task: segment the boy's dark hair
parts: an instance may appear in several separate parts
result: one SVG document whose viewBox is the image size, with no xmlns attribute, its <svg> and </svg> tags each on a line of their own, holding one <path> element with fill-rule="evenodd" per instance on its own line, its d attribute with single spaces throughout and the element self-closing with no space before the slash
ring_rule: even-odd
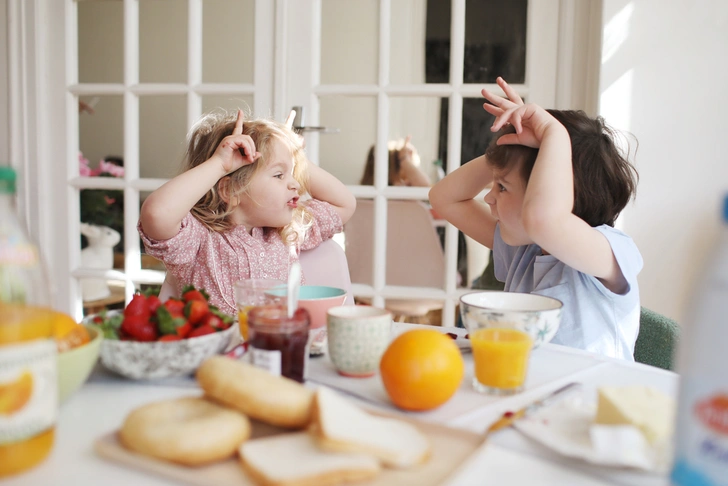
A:
<svg viewBox="0 0 728 486">
<path fill-rule="evenodd" d="M 618 215 L 634 195 L 639 177 L 637 171 L 614 142 L 618 134 L 607 125 L 602 117 L 590 118 L 583 111 L 547 109 L 567 130 L 571 139 L 574 188 L 574 204 L 572 212 L 593 227 L 605 224 L 613 227 Z M 497 145 L 497 139 L 508 133 L 514 133 L 513 126 L 507 126 L 494 137 L 486 151 L 485 155 L 489 164 L 498 169 L 504 169 L 520 162 L 521 175 L 524 181 L 528 182 L 538 153 L 538 149 L 517 145 Z"/>
</svg>

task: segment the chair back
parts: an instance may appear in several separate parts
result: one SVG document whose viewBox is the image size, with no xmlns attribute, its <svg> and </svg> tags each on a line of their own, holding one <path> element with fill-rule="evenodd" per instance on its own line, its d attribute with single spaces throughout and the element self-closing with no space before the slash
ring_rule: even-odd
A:
<svg viewBox="0 0 728 486">
<path fill-rule="evenodd" d="M 342 247 L 330 238 L 312 250 L 301 251 L 299 258 L 306 284 L 311 285 L 322 285 L 345 289 L 347 293 L 345 304 L 354 304 L 348 265 L 345 253 Z M 172 297 L 178 297 L 176 278 L 168 272 L 160 291 L 159 297 L 163 302 Z"/>
<path fill-rule="evenodd" d="M 386 285 L 429 287 L 441 288 L 444 284 L 445 270 L 445 259 L 443 249 L 429 209 L 420 201 L 388 200 L 387 234 Z M 345 226 L 346 252 L 352 282 L 372 285 L 373 275 L 374 200 L 358 199 L 357 210 Z"/>
<path fill-rule="evenodd" d="M 640 314 L 640 324 L 639 333 L 635 344 L 634 361 L 669 370 L 674 370 L 674 355 L 680 335 L 680 326 L 676 321 L 642 306 Z"/>
<path fill-rule="evenodd" d="M 319 285 L 346 289 L 347 295 L 344 305 L 354 305 L 354 300 L 351 285 L 351 281 L 347 259 L 343 248 L 333 239 L 328 239 L 315 248 L 310 250 L 302 251 L 299 256 L 299 261 L 301 265 L 306 285 Z"/>
</svg>

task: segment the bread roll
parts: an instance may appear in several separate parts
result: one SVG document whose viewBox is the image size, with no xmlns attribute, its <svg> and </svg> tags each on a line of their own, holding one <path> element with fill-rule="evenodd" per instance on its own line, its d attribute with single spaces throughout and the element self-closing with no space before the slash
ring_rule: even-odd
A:
<svg viewBox="0 0 728 486">
<path fill-rule="evenodd" d="M 249 419 L 240 413 L 223 407 L 200 397 L 186 397 L 147 404 L 134 410 L 126 417 L 119 434 L 120 442 L 130 450 L 161 459 L 189 466 L 197 466 L 230 458 L 250 435 L 251 429 Z"/>
<path fill-rule="evenodd" d="M 252 418 L 274 425 L 287 428 L 304 428 L 309 424 L 313 399 L 313 392 L 297 382 L 284 377 L 272 375 L 266 371 L 236 360 L 221 356 L 217 356 L 208 359 L 199 367 L 196 376 L 200 385 L 207 395 L 216 401 L 240 411 Z"/>
</svg>

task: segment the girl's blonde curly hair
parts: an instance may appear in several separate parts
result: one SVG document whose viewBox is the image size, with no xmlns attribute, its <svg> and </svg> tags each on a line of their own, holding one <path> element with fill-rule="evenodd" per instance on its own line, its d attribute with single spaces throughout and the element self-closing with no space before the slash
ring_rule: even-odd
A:
<svg viewBox="0 0 728 486">
<path fill-rule="evenodd" d="M 252 179 L 256 173 L 267 165 L 271 159 L 274 141 L 282 142 L 291 152 L 294 164 L 293 176 L 300 183 L 299 196 L 308 192 L 308 173 L 306 169 L 307 162 L 303 148 L 296 134 L 284 124 L 270 119 L 246 119 L 243 126 L 243 134 L 250 136 L 254 141 L 256 149 L 261 155 L 256 162 L 244 166 L 229 174 L 229 200 L 247 193 Z M 204 115 L 190 130 L 187 137 L 188 145 L 183 164 L 183 171 L 189 170 L 201 164 L 210 158 L 225 137 L 232 134 L 237 118 L 237 113 L 219 111 Z M 191 208 L 191 213 L 211 231 L 222 232 L 232 229 L 235 225 L 229 218 L 235 208 L 230 208 L 221 195 L 220 188 L 221 182 L 219 181 Z M 298 248 L 303 240 L 307 229 L 311 226 L 313 219 L 306 207 L 301 205 L 294 210 L 291 223 L 278 230 L 285 244 Z"/>
</svg>

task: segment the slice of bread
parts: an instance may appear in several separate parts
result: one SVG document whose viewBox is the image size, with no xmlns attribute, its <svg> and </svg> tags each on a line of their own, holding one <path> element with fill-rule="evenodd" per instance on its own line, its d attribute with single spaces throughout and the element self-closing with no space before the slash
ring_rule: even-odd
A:
<svg viewBox="0 0 728 486">
<path fill-rule="evenodd" d="M 425 462 L 428 458 L 431 450 L 431 445 L 427 437 L 414 426 L 404 421 L 374 416 L 366 412 L 333 391 L 322 387 L 317 390 L 314 400 L 312 415 L 312 425 L 310 431 L 317 439 L 321 448 L 331 451 L 359 452 L 372 455 L 381 461 L 384 466 L 395 468 L 405 468 Z"/>
<path fill-rule="evenodd" d="M 220 403 L 242 412 L 248 416 L 273 425 L 288 428 L 305 428 L 309 423 L 313 397 L 313 392 L 297 382 L 281 376 L 275 376 L 266 371 L 234 359 L 222 356 L 215 356 L 204 361 L 197 371 L 196 377 L 199 384 L 207 396 Z"/>
<path fill-rule="evenodd" d="M 257 484 L 281 486 L 322 486 L 372 478 L 380 472 L 380 466 L 376 459 L 365 454 L 328 452 L 322 450 L 317 447 L 314 438 L 306 432 L 297 432 L 251 440 L 239 447 L 240 459 L 245 470 Z"/>
</svg>

